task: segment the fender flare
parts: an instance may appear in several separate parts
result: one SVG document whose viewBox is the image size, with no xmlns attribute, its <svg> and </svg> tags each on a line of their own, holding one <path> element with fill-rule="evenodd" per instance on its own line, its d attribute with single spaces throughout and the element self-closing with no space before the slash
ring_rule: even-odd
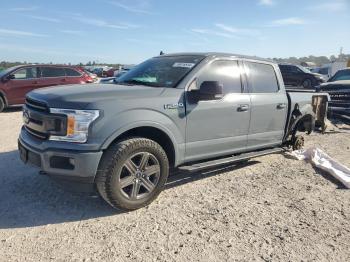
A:
<svg viewBox="0 0 350 262">
<path fill-rule="evenodd" d="M 175 154 L 175 162 L 176 164 L 179 159 L 179 152 L 177 140 L 170 130 L 164 126 L 156 122 L 150 121 L 137 121 L 124 126 L 123 126 L 110 135 L 103 143 L 101 147 L 102 151 L 108 148 L 116 139 L 125 133 L 133 129 L 137 128 L 148 127 L 157 129 L 161 131 L 168 136 L 173 146 Z"/>
<path fill-rule="evenodd" d="M 283 140 L 287 142 L 290 138 L 290 136 L 294 137 L 296 134 L 298 130 L 298 126 L 302 123 L 311 119 L 311 125 L 310 123 L 309 128 L 307 131 L 309 135 L 313 131 L 315 124 L 315 114 L 310 103 L 303 106 L 300 106 L 298 102 L 293 105 L 294 108 L 290 114 L 290 119 L 287 127 L 286 128 L 286 132 Z"/>
</svg>

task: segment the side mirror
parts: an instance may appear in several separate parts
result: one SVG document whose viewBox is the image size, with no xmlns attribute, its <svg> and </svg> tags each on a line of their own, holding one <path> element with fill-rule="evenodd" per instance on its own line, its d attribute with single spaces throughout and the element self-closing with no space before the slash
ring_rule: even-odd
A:
<svg viewBox="0 0 350 262">
<path fill-rule="evenodd" d="M 6 78 L 6 80 L 11 80 L 15 79 L 15 75 L 13 74 L 9 74 Z"/>
<path fill-rule="evenodd" d="M 15 75 L 11 74 L 10 75 L 4 76 L 1 78 L 1 82 L 5 83 L 12 79 L 15 79 Z"/>
<path fill-rule="evenodd" d="M 198 99 L 203 100 L 212 100 L 219 99 L 223 97 L 223 86 L 220 82 L 216 81 L 204 81 L 201 85 L 199 90 L 200 98 Z"/>
</svg>

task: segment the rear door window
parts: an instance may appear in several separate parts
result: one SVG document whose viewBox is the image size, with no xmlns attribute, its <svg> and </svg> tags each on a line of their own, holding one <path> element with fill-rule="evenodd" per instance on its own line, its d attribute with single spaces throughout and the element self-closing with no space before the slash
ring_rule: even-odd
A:
<svg viewBox="0 0 350 262">
<path fill-rule="evenodd" d="M 61 77 L 65 76 L 65 72 L 64 68 L 48 67 L 42 67 L 41 70 L 41 76 L 44 77 Z"/>
<path fill-rule="evenodd" d="M 13 73 L 14 77 L 14 79 L 18 79 L 19 80 L 37 78 L 37 68 L 33 67 L 27 67 L 29 68 L 24 68 L 20 69 Z"/>
<path fill-rule="evenodd" d="M 273 66 L 272 65 L 255 62 L 245 62 L 246 74 L 247 72 L 250 93 L 275 93 L 279 91 L 279 87 L 277 77 Z"/>
<path fill-rule="evenodd" d="M 71 77 L 77 77 L 82 76 L 80 75 L 82 74 L 77 71 L 71 68 L 65 68 L 66 76 Z"/>
<path fill-rule="evenodd" d="M 223 94 L 234 93 L 242 93 L 241 75 L 239 66 L 237 61 L 223 60 L 219 61 L 215 61 L 206 67 L 201 73 L 198 78 L 197 85 L 198 83 L 198 89 L 204 81 L 215 81 L 220 82 L 223 86 Z"/>
<path fill-rule="evenodd" d="M 303 71 L 299 68 L 296 66 L 290 66 L 291 69 L 289 70 L 293 73 L 303 73 Z"/>
</svg>

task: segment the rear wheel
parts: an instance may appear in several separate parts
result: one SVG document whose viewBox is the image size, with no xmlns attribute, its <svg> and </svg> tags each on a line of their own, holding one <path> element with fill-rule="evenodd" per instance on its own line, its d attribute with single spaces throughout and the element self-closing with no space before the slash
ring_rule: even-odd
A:
<svg viewBox="0 0 350 262">
<path fill-rule="evenodd" d="M 2 97 L 0 97 L 0 112 L 2 112 L 5 108 L 5 103 Z"/>
<path fill-rule="evenodd" d="M 96 181 L 97 188 L 100 194 L 112 207 L 127 210 L 134 210 L 145 206 L 152 202 L 160 193 L 163 189 L 169 173 L 169 165 L 166 153 L 161 146 L 152 140 L 141 138 L 133 138 L 112 145 L 104 154 L 97 174 Z"/>
<path fill-rule="evenodd" d="M 311 79 L 306 79 L 302 81 L 302 84 L 303 88 L 307 88 L 305 89 L 310 88 L 312 87 L 312 83 Z"/>
</svg>

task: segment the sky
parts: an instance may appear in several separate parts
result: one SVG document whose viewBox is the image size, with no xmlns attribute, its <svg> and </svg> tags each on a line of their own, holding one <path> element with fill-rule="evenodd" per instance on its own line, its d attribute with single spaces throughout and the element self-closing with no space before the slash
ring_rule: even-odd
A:
<svg viewBox="0 0 350 262">
<path fill-rule="evenodd" d="M 66 63 L 75 63 L 93 61 L 111 63 L 138 63 L 150 57 L 158 55 L 161 50 L 166 53 L 215 51 L 258 56 L 266 58 L 317 55 L 337 55 L 342 46 L 345 53 L 350 53 L 350 0 L 214 0 L 75 0 L 52 1 L 36 0 L 27 1 L 13 0 L 11 1 L 1 1 L 0 16 L 0 61 L 16 61 Z"/>
</svg>

